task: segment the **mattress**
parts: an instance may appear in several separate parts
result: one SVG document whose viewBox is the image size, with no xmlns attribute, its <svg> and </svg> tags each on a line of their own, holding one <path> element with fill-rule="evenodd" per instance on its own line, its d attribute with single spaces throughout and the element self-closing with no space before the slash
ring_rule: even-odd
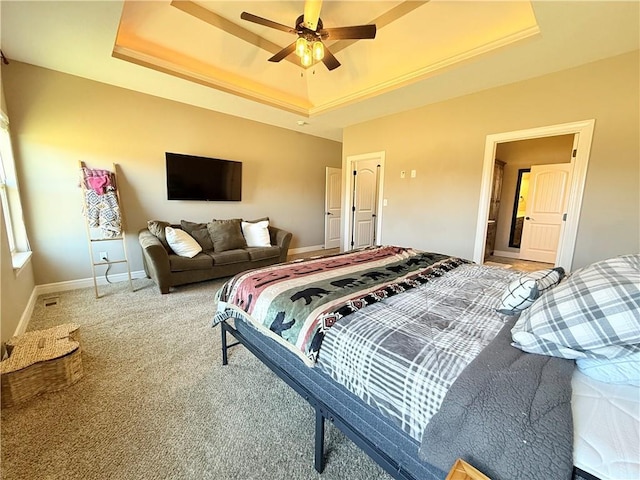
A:
<svg viewBox="0 0 640 480">
<path fill-rule="evenodd" d="M 596 476 L 602 480 L 636 480 L 640 478 L 640 387 L 627 385 L 609 384 L 597 381 L 586 376 L 576 369 L 572 381 L 573 394 L 572 403 L 574 426 L 574 465 L 584 471 Z"/>
</svg>

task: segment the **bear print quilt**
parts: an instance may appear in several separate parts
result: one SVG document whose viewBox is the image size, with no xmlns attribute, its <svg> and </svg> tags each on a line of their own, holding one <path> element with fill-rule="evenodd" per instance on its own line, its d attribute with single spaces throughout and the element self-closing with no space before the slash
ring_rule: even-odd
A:
<svg viewBox="0 0 640 480">
<path fill-rule="evenodd" d="M 226 282 L 216 294 L 218 308 L 213 320 L 213 326 L 230 318 L 243 318 L 268 335 L 295 353 L 310 367 L 315 364 L 326 331 L 341 318 L 369 305 L 423 284 L 469 261 L 458 258 L 394 246 L 377 246 L 330 256 L 309 259 L 256 269 L 238 274 Z"/>
</svg>

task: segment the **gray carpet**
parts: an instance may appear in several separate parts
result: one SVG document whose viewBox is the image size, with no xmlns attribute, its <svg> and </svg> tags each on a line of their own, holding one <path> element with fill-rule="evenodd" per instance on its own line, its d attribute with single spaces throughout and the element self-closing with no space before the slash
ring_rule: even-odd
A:
<svg viewBox="0 0 640 480">
<path fill-rule="evenodd" d="M 209 323 L 215 309 L 213 294 L 221 282 L 208 282 L 180 288 L 168 295 L 160 295 L 150 280 L 134 280 L 135 292 L 129 292 L 127 282 L 101 287 L 102 298 L 95 300 L 93 288 L 60 293 L 58 306 L 45 307 L 39 298 L 29 325 L 30 330 L 47 328 L 62 323 L 74 322 L 81 325 L 84 377 L 76 384 L 62 391 L 45 394 L 1 412 L 2 479 L 258 479 L 390 479 L 388 475 L 329 423 L 326 438 L 327 461 L 324 474 L 320 475 L 313 468 L 314 414 L 308 404 L 243 347 L 232 349 L 228 367 L 221 367 L 219 328 L 212 329 Z"/>
</svg>

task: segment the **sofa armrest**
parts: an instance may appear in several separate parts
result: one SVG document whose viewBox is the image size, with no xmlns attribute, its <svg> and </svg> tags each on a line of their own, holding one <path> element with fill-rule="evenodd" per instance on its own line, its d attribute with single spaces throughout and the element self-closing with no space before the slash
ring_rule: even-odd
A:
<svg viewBox="0 0 640 480">
<path fill-rule="evenodd" d="M 143 229 L 139 231 L 138 238 L 143 254 L 143 262 L 145 271 L 148 277 L 152 278 L 159 288 L 161 293 L 165 294 L 169 293 L 170 281 L 170 269 L 169 256 L 167 251 L 158 238 L 151 233 L 148 229 Z"/>
<path fill-rule="evenodd" d="M 288 250 L 291 242 L 292 237 L 292 233 L 286 231 L 273 226 L 269 225 L 269 229 L 271 244 L 280 247 L 280 253 L 279 262 L 282 263 L 287 261 Z"/>
</svg>

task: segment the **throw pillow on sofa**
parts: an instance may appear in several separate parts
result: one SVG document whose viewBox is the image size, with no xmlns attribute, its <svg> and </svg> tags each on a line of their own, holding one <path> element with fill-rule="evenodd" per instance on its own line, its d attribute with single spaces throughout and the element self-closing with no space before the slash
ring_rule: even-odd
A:
<svg viewBox="0 0 640 480">
<path fill-rule="evenodd" d="M 202 248 L 199 243 L 195 240 L 185 231 L 177 228 L 166 227 L 165 232 L 166 239 L 170 247 L 177 255 L 185 257 L 192 258 L 202 251 Z"/>
<path fill-rule="evenodd" d="M 267 247 L 271 246 L 270 241 L 270 237 L 268 228 L 269 224 L 269 220 L 263 220 L 255 223 L 242 221 L 241 225 L 243 234 L 248 247 Z"/>
<path fill-rule="evenodd" d="M 245 239 L 242 232 L 240 219 L 231 219 L 229 220 L 215 220 L 207 224 L 207 226 L 213 245 L 214 252 L 220 252 L 229 250 L 246 248 L 247 246 Z"/>
<path fill-rule="evenodd" d="M 209 234 L 206 223 L 198 223 L 182 220 L 181 221 L 181 228 L 185 231 L 195 239 L 201 246 L 203 251 L 213 250 L 213 243 Z"/>
<path fill-rule="evenodd" d="M 167 241 L 165 231 L 166 227 L 170 227 L 172 225 L 167 222 L 155 220 L 147 221 L 147 226 L 149 231 L 158 238 L 164 247 L 169 250 L 170 247 Z"/>
</svg>

